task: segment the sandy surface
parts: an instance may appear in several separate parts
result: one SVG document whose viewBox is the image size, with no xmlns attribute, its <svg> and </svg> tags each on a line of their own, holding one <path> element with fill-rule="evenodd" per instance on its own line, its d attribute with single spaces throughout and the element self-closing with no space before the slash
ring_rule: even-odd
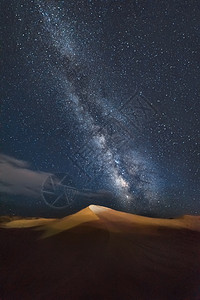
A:
<svg viewBox="0 0 200 300">
<path fill-rule="evenodd" d="M 75 214 L 61 219 L 44 219 L 40 218 L 12 219 L 5 217 L 0 218 L 0 298 L 5 300 L 38 299 L 96 300 L 100 299 L 161 300 L 200 300 L 200 217 L 186 216 L 175 219 L 153 219 L 116 211 L 105 207 L 92 205 Z"/>
</svg>

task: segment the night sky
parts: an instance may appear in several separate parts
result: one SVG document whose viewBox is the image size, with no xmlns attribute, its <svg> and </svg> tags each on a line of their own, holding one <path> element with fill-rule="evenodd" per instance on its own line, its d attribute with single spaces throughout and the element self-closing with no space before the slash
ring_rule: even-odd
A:
<svg viewBox="0 0 200 300">
<path fill-rule="evenodd" d="M 200 27 L 200 1 L 162 1 L 94 0 L 42 1 L 2 0 L 1 5 L 2 38 L 1 57 L 2 82 L 1 111 L 0 189 L 1 195 L 0 214 L 55 215 L 67 214 L 93 203 L 129 212 L 152 216 L 172 216 L 182 214 L 200 214 L 199 164 L 200 160 L 199 136 L 200 132 L 199 116 L 200 112 L 199 105 L 200 71 L 199 65 Z M 68 186 L 79 192 L 67 206 L 62 197 L 55 203 L 50 193 L 43 194 L 51 174 L 57 183 L 63 177 L 63 184 L 56 193 Z"/>
</svg>

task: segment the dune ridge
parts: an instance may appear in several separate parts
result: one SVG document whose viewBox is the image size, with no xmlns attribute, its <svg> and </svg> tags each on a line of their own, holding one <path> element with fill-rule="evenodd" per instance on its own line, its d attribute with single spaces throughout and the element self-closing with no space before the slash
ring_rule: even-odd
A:
<svg viewBox="0 0 200 300">
<path fill-rule="evenodd" d="M 169 219 L 156 218 L 146 217 L 129 213 L 118 211 L 107 207 L 96 205 L 91 205 L 78 212 L 60 219 L 50 218 L 26 218 L 14 217 L 14 221 L 12 218 L 5 217 L 0 217 L 0 228 L 19 228 L 40 227 L 40 229 L 46 231 L 43 237 L 47 237 L 72 228 L 88 222 L 96 221 L 100 220 L 107 224 L 107 229 L 111 230 L 112 232 L 113 226 L 122 223 L 127 223 L 130 227 L 139 226 L 155 226 L 175 228 L 183 228 L 200 232 L 200 216 L 185 215 L 177 218 Z"/>
</svg>

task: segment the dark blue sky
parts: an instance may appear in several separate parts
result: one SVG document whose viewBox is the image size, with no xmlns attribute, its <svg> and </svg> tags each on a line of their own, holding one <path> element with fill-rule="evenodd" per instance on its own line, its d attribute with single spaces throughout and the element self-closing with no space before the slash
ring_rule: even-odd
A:
<svg viewBox="0 0 200 300">
<path fill-rule="evenodd" d="M 20 192 L 12 189 L 10 162 L 15 159 L 17 167 L 21 168 L 19 160 L 24 162 L 23 170 L 47 173 L 67 173 L 78 190 L 87 189 L 96 193 L 103 190 L 102 197 L 97 196 L 99 204 L 112 206 L 126 211 L 156 215 L 173 215 L 181 213 L 200 214 L 199 189 L 199 135 L 200 131 L 199 118 L 199 71 L 200 9 L 198 1 L 84 1 L 1 1 L 2 23 L 2 66 L 3 74 L 2 85 L 3 89 L 1 105 L 1 135 L 2 171 L 7 170 L 9 176 L 0 178 L 4 203 L 3 214 L 9 208 L 12 213 L 20 213 L 20 209 L 25 213 L 35 212 L 44 214 L 45 206 L 42 199 L 25 201 L 18 207 Z M 104 196 L 104 191 L 113 193 L 114 197 L 107 203 Z M 79 210 L 79 200 L 73 204 Z M 8 180 L 11 189 L 5 189 Z M 65 213 L 71 211 L 66 208 Z M 28 194 L 22 196 L 28 198 Z"/>
</svg>

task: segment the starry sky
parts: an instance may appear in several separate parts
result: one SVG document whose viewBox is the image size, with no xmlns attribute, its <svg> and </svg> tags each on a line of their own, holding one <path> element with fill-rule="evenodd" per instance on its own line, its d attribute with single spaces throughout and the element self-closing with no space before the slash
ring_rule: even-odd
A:
<svg viewBox="0 0 200 300">
<path fill-rule="evenodd" d="M 199 116 L 199 86 L 200 7 L 198 1 L 164 1 L 92 0 L 44 1 L 2 0 L 1 4 L 2 40 L 1 56 L 2 84 L 1 116 L 0 185 L 1 199 L 0 214 L 57 215 L 70 213 L 92 203 L 103 205 L 129 212 L 152 216 L 172 216 L 182 214 L 200 214 L 199 164 L 200 160 L 199 135 L 200 131 Z M 71 204 L 62 209 L 48 206 L 41 194 L 42 187 L 52 173 L 64 178 L 66 186 L 74 187 L 79 192 Z M 57 205 L 63 206 L 59 199 Z"/>
</svg>

